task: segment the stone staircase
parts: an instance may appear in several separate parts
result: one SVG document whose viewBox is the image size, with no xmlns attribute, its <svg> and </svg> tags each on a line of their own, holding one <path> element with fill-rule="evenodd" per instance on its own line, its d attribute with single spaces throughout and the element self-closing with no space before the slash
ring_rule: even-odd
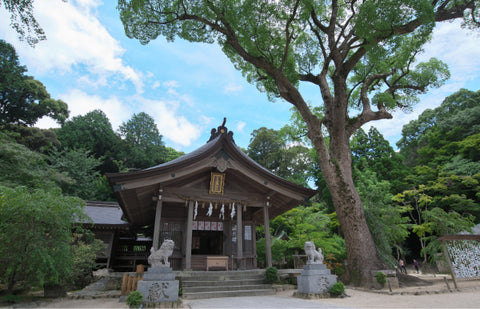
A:
<svg viewBox="0 0 480 309">
<path fill-rule="evenodd" d="M 265 270 L 247 270 L 243 271 L 211 271 L 207 272 L 193 271 L 184 271 L 176 273 L 177 280 L 180 280 L 180 285 L 182 289 L 183 299 L 200 299 L 226 297 L 275 295 L 275 290 L 271 284 L 264 284 L 264 278 Z"/>
</svg>

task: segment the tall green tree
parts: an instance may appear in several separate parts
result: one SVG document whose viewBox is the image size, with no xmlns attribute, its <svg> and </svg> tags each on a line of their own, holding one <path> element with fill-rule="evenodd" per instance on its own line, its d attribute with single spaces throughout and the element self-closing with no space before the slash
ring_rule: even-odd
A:
<svg viewBox="0 0 480 309">
<path fill-rule="evenodd" d="M 33 125 L 43 116 L 51 117 L 60 123 L 64 122 L 68 116 L 68 107 L 65 102 L 51 98 L 44 85 L 39 81 L 30 76 L 24 75 L 27 71 L 26 67 L 21 65 L 15 50 L 13 46 L 3 40 L 0 40 L 0 125 L 10 124 Z"/>
<path fill-rule="evenodd" d="M 285 145 L 283 141 L 280 137 L 277 130 L 272 129 L 268 129 L 265 127 L 261 127 L 261 128 L 254 130 L 251 134 L 250 142 L 248 146 L 247 152 L 248 156 L 264 167 L 273 172 L 276 173 L 281 163 L 282 157 L 281 150 L 285 148 Z"/>
<path fill-rule="evenodd" d="M 161 35 L 172 41 L 177 37 L 194 42 L 218 43 L 237 69 L 251 82 L 273 99 L 282 98 L 296 107 L 306 124 L 308 135 L 315 148 L 322 174 L 329 189 L 346 241 L 348 257 L 347 278 L 356 285 L 369 285 L 371 281 L 371 270 L 384 267 L 367 225 L 360 197 L 353 183 L 351 166 L 352 160 L 349 145 L 350 136 L 368 121 L 392 118 L 391 111 L 396 108 L 410 107 L 416 100 L 416 95 L 443 83 L 449 74 L 445 64 L 436 59 L 414 65 L 416 56 L 430 37 L 436 22 L 464 18 L 469 25 L 477 25 L 480 13 L 478 0 L 464 1 L 393 0 L 377 1 L 319 1 L 297 0 L 270 1 L 266 0 L 226 1 L 201 1 L 119 0 L 118 6 L 126 34 L 145 44 Z M 322 97 L 315 105 L 321 107 L 321 116 L 307 102 L 299 88 L 301 81 L 318 87 Z M 348 112 L 355 108 L 359 113 Z"/>
<path fill-rule="evenodd" d="M 371 171 L 375 173 L 379 181 L 389 181 L 392 193 L 405 190 L 407 185 L 405 177 L 412 172 L 404 165 L 402 157 L 393 150 L 389 143 L 375 127 L 371 127 L 368 134 L 361 128 L 353 135 L 351 142 L 352 157 L 353 159 L 352 163 L 354 168 L 361 172 Z"/>
<path fill-rule="evenodd" d="M 250 143 L 247 150 L 247 155 L 261 165 L 277 175 L 281 177 L 289 180 L 298 184 L 307 186 L 312 174 L 311 169 L 313 160 L 311 154 L 311 150 L 299 142 L 290 142 L 286 134 L 282 133 L 282 130 L 279 131 L 262 127 L 251 133 Z"/>
<path fill-rule="evenodd" d="M 122 123 L 118 130 L 120 135 L 123 139 L 123 152 L 122 156 L 126 166 L 130 168 L 147 168 L 162 163 L 166 161 L 166 150 L 157 126 L 151 116 L 143 112 L 135 114 L 126 122 Z"/>
<path fill-rule="evenodd" d="M 104 112 L 100 110 L 94 110 L 84 115 L 76 116 L 66 122 L 61 128 L 56 131 L 57 136 L 61 144 L 64 149 L 84 149 L 90 152 L 97 159 L 102 158 L 103 162 L 99 169 L 102 173 L 107 172 L 116 172 L 118 169 L 114 162 L 119 150 L 120 142 L 120 138 L 115 133 L 109 120 Z"/>
</svg>

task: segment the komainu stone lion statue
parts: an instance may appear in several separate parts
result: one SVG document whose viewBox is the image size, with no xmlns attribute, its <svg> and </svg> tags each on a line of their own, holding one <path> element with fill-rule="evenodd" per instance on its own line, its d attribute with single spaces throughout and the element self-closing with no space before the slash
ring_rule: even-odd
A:
<svg viewBox="0 0 480 309">
<path fill-rule="evenodd" d="M 322 264 L 324 259 L 321 248 L 317 249 L 319 250 L 317 251 L 313 242 L 314 241 L 307 241 L 306 243 L 305 241 L 304 249 L 307 256 L 307 264 Z"/>
<path fill-rule="evenodd" d="M 168 261 L 168 257 L 172 255 L 174 248 L 174 244 L 173 240 L 165 240 L 157 251 L 154 251 L 154 249 L 152 246 L 150 255 L 148 258 L 148 262 L 151 267 L 170 267 L 170 263 Z"/>
</svg>

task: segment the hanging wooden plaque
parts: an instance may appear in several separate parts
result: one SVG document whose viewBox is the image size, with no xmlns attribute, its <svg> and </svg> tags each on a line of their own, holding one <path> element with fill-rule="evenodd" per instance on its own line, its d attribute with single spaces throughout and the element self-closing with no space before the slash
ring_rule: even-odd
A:
<svg viewBox="0 0 480 309">
<path fill-rule="evenodd" d="M 224 193 L 225 173 L 218 173 L 212 172 L 211 175 L 210 187 L 209 194 L 223 195 Z"/>
</svg>

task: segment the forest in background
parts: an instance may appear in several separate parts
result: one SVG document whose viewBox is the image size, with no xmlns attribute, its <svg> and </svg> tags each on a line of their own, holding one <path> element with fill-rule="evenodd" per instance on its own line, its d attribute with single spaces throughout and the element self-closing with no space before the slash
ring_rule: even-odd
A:
<svg viewBox="0 0 480 309">
<path fill-rule="evenodd" d="M 352 137 L 350 145 L 353 157 L 352 167 L 356 187 L 361 195 L 368 224 L 382 258 L 393 268 L 400 257 L 409 261 L 420 258 L 424 263 L 435 262 L 440 251 L 438 236 L 469 230 L 480 221 L 480 92 L 461 89 L 446 98 L 438 108 L 424 111 L 417 119 L 404 126 L 397 153 L 373 126 L 367 133 L 361 129 Z M 51 98 L 44 86 L 32 77 L 27 75 L 27 68 L 21 65 L 13 47 L 0 40 L 0 184 L 3 194 L 31 200 L 35 194 L 44 194 L 68 198 L 76 197 L 82 200 L 114 200 L 103 173 L 142 169 L 169 161 L 183 154 L 165 145 L 152 117 L 145 113 L 135 114 L 115 132 L 105 114 L 100 109 L 69 119 L 67 103 Z M 253 132 L 246 154 L 273 173 L 299 184 L 319 187 L 319 194 L 308 203 L 279 216 L 270 223 L 273 237 L 273 257 L 279 267 L 292 266 L 292 254 L 301 253 L 305 241 L 312 240 L 323 250 L 327 263 L 341 276 L 346 255 L 345 245 L 333 205 L 318 166 L 318 157 L 306 135 L 306 127 L 297 112 L 293 109 L 291 122 L 279 130 L 260 128 Z M 58 129 L 42 130 L 32 125 L 44 115 L 53 118 L 62 126 Z M 259 259 L 263 256 L 264 244 L 262 232 L 260 227 L 257 232 Z M 0 224 L 0 240 L 8 238 L 7 222 Z M 0 255 L 10 249 L 3 244 Z M 75 213 L 79 209 L 70 209 L 67 214 Z M 2 209 L 6 209 L 5 199 L 2 199 Z"/>
</svg>

